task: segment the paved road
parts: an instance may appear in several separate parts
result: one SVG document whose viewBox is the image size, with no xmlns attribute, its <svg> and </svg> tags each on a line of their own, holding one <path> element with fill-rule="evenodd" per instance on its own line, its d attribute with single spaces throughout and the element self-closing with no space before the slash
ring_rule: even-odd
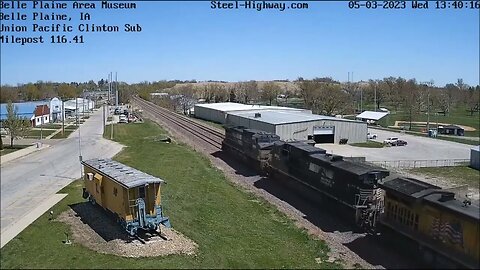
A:
<svg viewBox="0 0 480 270">
<path fill-rule="evenodd" d="M 369 132 L 379 135 L 375 141 L 381 142 L 389 137 L 397 137 L 408 142 L 407 146 L 388 147 L 380 148 L 370 148 L 356 147 L 347 145 L 329 144 L 317 144 L 316 146 L 327 150 L 327 152 L 351 157 L 365 156 L 367 161 L 382 161 L 405 160 L 429 160 L 452 159 L 470 159 L 470 149 L 474 146 L 441 140 L 387 131 L 374 129 L 369 129 Z"/>
<path fill-rule="evenodd" d="M 94 158 L 110 158 L 120 151 L 122 147 L 120 144 L 102 138 L 102 110 L 98 110 L 67 139 L 54 144 L 50 147 L 15 160 L 2 165 L 1 170 L 1 221 L 0 226 L 3 234 L 5 229 L 15 221 L 24 217 L 37 206 L 74 180 L 80 178 L 81 174 L 81 166 L 79 162 L 79 145 L 78 134 L 81 133 L 81 152 L 84 160 Z"/>
</svg>

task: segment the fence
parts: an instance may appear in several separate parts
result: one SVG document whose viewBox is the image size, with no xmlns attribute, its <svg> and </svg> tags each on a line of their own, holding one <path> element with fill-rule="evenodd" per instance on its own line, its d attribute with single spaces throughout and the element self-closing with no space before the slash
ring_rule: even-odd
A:
<svg viewBox="0 0 480 270">
<path fill-rule="evenodd" d="M 411 168 L 432 167 L 446 167 L 461 166 L 465 166 L 469 165 L 470 159 L 449 159 L 447 160 L 406 160 L 384 161 L 368 161 L 368 162 L 381 167 L 386 168 Z"/>
</svg>

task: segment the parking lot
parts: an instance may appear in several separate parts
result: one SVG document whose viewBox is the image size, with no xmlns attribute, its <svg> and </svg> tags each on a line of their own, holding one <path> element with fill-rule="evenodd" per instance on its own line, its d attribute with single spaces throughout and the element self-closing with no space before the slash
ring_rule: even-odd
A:
<svg viewBox="0 0 480 270">
<path fill-rule="evenodd" d="M 436 160 L 459 159 L 469 159 L 472 146 L 458 143 L 424 137 L 415 136 L 411 135 L 369 128 L 369 132 L 379 136 L 373 141 L 382 142 L 389 137 L 398 137 L 399 139 L 407 141 L 408 145 L 404 146 L 397 146 L 378 148 L 373 148 L 357 147 L 348 145 L 330 144 L 317 144 L 316 147 L 326 149 L 327 153 L 331 153 L 351 157 L 366 157 L 366 161 L 383 161 L 406 160 Z"/>
</svg>

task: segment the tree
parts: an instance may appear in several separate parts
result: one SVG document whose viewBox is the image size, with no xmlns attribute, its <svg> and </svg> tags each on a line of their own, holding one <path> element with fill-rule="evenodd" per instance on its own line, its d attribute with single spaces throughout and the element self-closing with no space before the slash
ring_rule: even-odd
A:
<svg viewBox="0 0 480 270">
<path fill-rule="evenodd" d="M 68 84 L 62 83 L 58 88 L 58 95 L 63 98 L 61 99 L 68 98 L 74 98 L 76 95 L 76 89 L 72 86 Z"/>
<path fill-rule="evenodd" d="M 320 112 L 324 113 L 326 115 L 333 115 L 337 112 L 343 114 L 347 107 L 348 99 L 348 94 L 342 90 L 340 84 L 322 83 L 320 86 L 320 90 L 317 96 L 317 104 L 321 106 Z"/>
<path fill-rule="evenodd" d="M 476 89 L 472 87 L 471 87 L 466 91 L 465 96 L 465 103 L 467 107 L 467 111 L 470 112 L 470 116 L 474 116 L 473 115 L 474 112 L 478 112 L 480 108 L 480 101 L 479 103 L 480 95 L 480 89 Z"/>
<path fill-rule="evenodd" d="M 417 84 L 415 79 L 411 79 L 406 82 L 406 83 L 403 95 L 402 93 L 403 100 L 403 104 L 408 114 L 409 124 L 409 130 L 413 129 L 412 128 L 412 123 L 414 115 L 420 110 L 420 101 L 419 103 L 420 96 L 420 92 Z"/>
<path fill-rule="evenodd" d="M 261 96 L 263 100 L 267 100 L 268 101 L 270 106 L 272 105 L 272 101 L 277 98 L 279 91 L 280 91 L 278 86 L 276 83 L 272 82 L 267 82 L 269 83 L 264 84 Z"/>
<path fill-rule="evenodd" d="M 315 105 L 315 95 L 319 88 L 319 82 L 312 81 L 308 80 L 304 80 L 299 78 L 297 82 L 297 86 L 299 87 L 300 91 L 300 95 L 303 99 L 305 105 L 307 109 L 314 109 Z"/>
<path fill-rule="evenodd" d="M 20 117 L 17 112 L 17 109 L 10 100 L 7 105 L 7 118 L 4 123 L 4 126 L 7 132 L 10 137 L 10 142 L 11 142 L 10 146 L 13 147 L 14 140 L 24 136 L 30 128 L 30 124 L 28 120 L 23 117 Z"/>
<path fill-rule="evenodd" d="M 36 85 L 32 84 L 28 84 L 25 86 L 26 98 L 28 100 L 38 100 L 40 97 L 40 93 Z"/>
</svg>

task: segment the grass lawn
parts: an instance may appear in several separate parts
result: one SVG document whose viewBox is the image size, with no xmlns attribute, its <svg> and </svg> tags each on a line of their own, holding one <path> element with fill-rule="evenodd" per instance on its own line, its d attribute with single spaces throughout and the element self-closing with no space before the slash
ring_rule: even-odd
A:
<svg viewBox="0 0 480 270">
<path fill-rule="evenodd" d="M 60 124 L 55 124 L 50 123 L 42 125 L 43 128 L 50 129 L 56 129 L 61 128 L 62 124 L 61 126 L 61 122 Z M 36 127 L 39 128 L 40 128 L 40 126 Z"/>
<path fill-rule="evenodd" d="M 349 145 L 357 147 L 374 148 L 383 148 L 384 146 L 384 144 L 379 142 L 373 141 L 368 141 L 364 143 L 357 143 L 349 144 Z"/>
<path fill-rule="evenodd" d="M 3 155 L 5 155 L 16 151 L 30 146 L 31 145 L 15 145 L 14 143 L 13 147 L 10 147 L 9 143 L 8 145 L 4 145 L 2 150 L 0 150 L 0 156 Z"/>
<path fill-rule="evenodd" d="M 209 121 L 197 118 L 194 118 L 196 121 L 204 123 L 211 126 L 219 129 L 222 130 L 224 129 L 223 125 L 221 124 Z"/>
<path fill-rule="evenodd" d="M 437 122 L 440 123 L 463 125 L 472 127 L 476 129 L 475 131 L 465 131 L 465 136 L 469 136 L 474 137 L 479 136 L 480 123 L 479 118 L 479 112 L 475 112 L 471 117 L 469 112 L 465 111 L 465 108 L 459 107 L 454 110 L 449 114 L 445 116 L 441 115 L 435 115 L 434 112 L 430 114 L 430 125 L 435 126 Z M 391 114 L 386 117 L 386 121 L 381 124 L 388 125 L 394 125 L 395 121 L 409 121 L 408 114 L 403 112 L 399 112 L 395 114 Z M 427 122 L 427 115 L 424 113 L 420 113 L 413 116 L 413 122 Z M 405 123 L 408 128 L 409 123 Z"/>
<path fill-rule="evenodd" d="M 459 136 L 460 137 L 449 137 L 440 135 L 436 137 L 436 139 L 449 141 L 456 142 L 464 144 L 473 145 L 479 145 L 479 141 L 477 140 L 473 140 L 465 139 Z M 385 130 L 391 131 L 408 134 L 416 136 L 425 137 L 428 135 L 426 134 L 421 134 L 417 132 L 409 131 L 408 130 L 402 131 L 401 129 L 391 128 L 381 128 Z"/>
<path fill-rule="evenodd" d="M 69 129 L 65 129 L 64 134 L 62 137 L 62 133 L 61 131 L 52 137 L 51 139 L 61 139 L 66 138 L 75 130 Z"/>
<path fill-rule="evenodd" d="M 455 167 L 438 167 L 420 168 L 416 168 L 409 170 L 413 173 L 419 173 L 434 177 L 443 177 L 451 180 L 456 183 L 461 184 L 466 184 L 474 188 L 479 188 L 480 180 L 480 171 L 467 166 L 459 166 Z"/>
<path fill-rule="evenodd" d="M 77 129 L 79 127 L 77 125 L 73 124 L 74 125 L 67 126 L 66 125 L 65 130 L 72 130 L 73 131 Z"/>
<path fill-rule="evenodd" d="M 41 133 L 43 138 L 44 138 L 52 134 L 56 130 L 47 130 L 33 129 L 29 131 L 28 130 L 27 136 L 26 134 L 25 138 L 38 138 L 39 140 Z"/>
<path fill-rule="evenodd" d="M 297 228 L 292 221 L 265 201 L 241 190 L 227 180 L 222 172 L 212 167 L 210 161 L 205 157 L 182 144 L 167 144 L 153 141 L 158 137 L 167 135 L 164 131 L 150 121 L 140 124 L 115 126 L 115 139 L 128 147 L 114 158 L 123 163 L 163 179 L 168 183 L 163 190 L 162 202 L 167 216 L 169 216 L 173 227 L 197 243 L 199 247 L 196 256 L 178 255 L 149 258 L 126 258 L 100 254 L 78 245 L 65 246 L 61 241 L 65 239 L 64 232 L 69 230 L 68 226 L 59 222 L 48 221 L 48 212 L 41 217 L 3 248 L 0 255 L 2 268 L 141 268 L 149 269 L 170 268 L 338 268 L 342 265 L 324 262 L 319 264 L 314 258 L 327 259 L 326 253 L 328 248 L 323 241 L 315 240 L 308 236 L 306 232 Z M 68 204 L 81 202 L 81 182 L 75 182 L 62 191 L 70 194 L 52 210 L 57 215 L 68 208 Z M 109 125 L 104 133 L 109 136 Z"/>
</svg>

